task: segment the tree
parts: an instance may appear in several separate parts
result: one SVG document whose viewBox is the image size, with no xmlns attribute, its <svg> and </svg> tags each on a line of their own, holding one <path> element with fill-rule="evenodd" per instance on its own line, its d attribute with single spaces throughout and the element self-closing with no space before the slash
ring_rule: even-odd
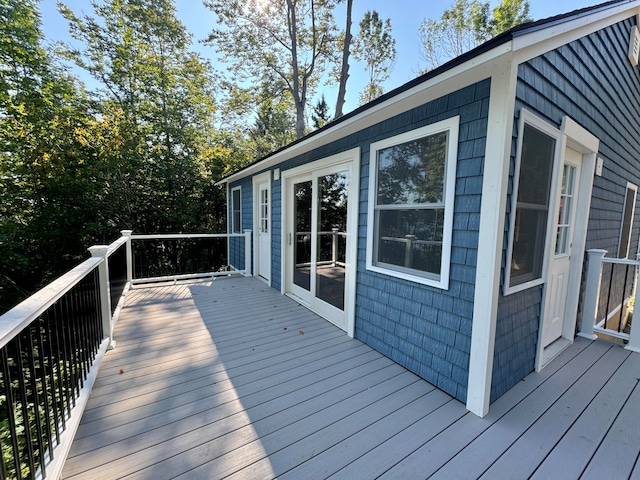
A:
<svg viewBox="0 0 640 480">
<path fill-rule="evenodd" d="M 83 49 L 69 49 L 67 55 L 105 85 L 100 92 L 105 111 L 122 111 L 120 121 L 127 134 L 118 156 L 124 161 L 118 165 L 121 193 L 118 197 L 132 199 L 126 220 L 121 218 L 121 226 L 147 232 L 196 230 L 217 223 L 212 212 L 223 211 L 222 207 L 212 208 L 212 204 L 223 205 L 222 192 L 209 187 L 215 180 L 207 172 L 223 170 L 223 166 L 208 165 L 214 133 L 212 129 L 215 112 L 213 81 L 209 65 L 190 49 L 191 37 L 176 17 L 173 0 L 107 0 L 92 3 L 97 18 L 89 16 L 79 18 L 66 6 L 59 4 L 60 11 L 70 23 L 71 35 L 85 45 Z"/>
<path fill-rule="evenodd" d="M 354 58 L 359 61 L 364 61 L 369 78 L 368 84 L 360 95 L 360 106 L 382 95 L 383 91 L 381 84 L 388 79 L 390 72 L 394 65 L 396 56 L 395 41 L 391 34 L 391 25 L 389 19 L 382 21 L 376 11 L 367 11 L 359 24 L 360 28 L 353 52 Z"/>
<path fill-rule="evenodd" d="M 330 121 L 329 107 L 323 94 L 316 104 L 313 108 L 312 120 L 314 129 L 318 129 L 322 127 Z"/>
<path fill-rule="evenodd" d="M 309 99 L 313 96 L 314 88 L 326 69 L 335 46 L 336 29 L 332 11 L 338 0 L 249 0 L 242 2 L 235 0 L 205 0 L 204 4 L 217 15 L 218 23 L 208 37 L 206 43 L 215 45 L 223 60 L 229 62 L 231 71 L 240 81 L 251 80 L 255 83 L 282 81 L 293 101 L 296 114 L 296 135 L 298 139 L 306 134 L 306 120 L 305 113 Z"/>
<path fill-rule="evenodd" d="M 337 119 L 343 115 L 343 110 L 346 94 L 346 87 L 349 76 L 349 63 L 350 49 L 352 41 L 351 27 L 352 23 L 352 10 L 353 0 L 347 0 L 346 11 L 346 21 L 345 30 L 342 41 L 342 55 L 340 71 L 338 80 L 339 86 L 336 103 L 334 118 Z"/>
<path fill-rule="evenodd" d="M 419 28 L 422 58 L 427 62 L 427 70 L 433 69 L 452 58 L 456 57 L 497 35 L 521 23 L 529 21 L 529 0 L 502 0 L 500 4 L 491 11 L 489 2 L 484 2 L 480 0 L 457 0 L 450 8 L 444 11 L 439 21 L 428 19 L 423 20 Z"/>
<path fill-rule="evenodd" d="M 295 125 L 293 121 L 294 116 L 291 115 L 292 105 L 286 98 L 277 98 L 271 93 L 268 85 L 263 85 L 263 98 L 258 107 L 257 115 L 252 128 L 249 129 L 249 135 L 251 142 L 253 158 L 261 158 L 294 141 L 295 139 Z"/>
<path fill-rule="evenodd" d="M 64 70 L 57 66 L 41 45 L 40 17 L 36 0 L 5 0 L 0 3 L 0 22 L 4 36 L 0 46 L 0 201 L 0 310 L 4 310 L 69 268 L 86 255 L 86 240 L 96 238 L 101 233 L 92 225 L 96 194 L 102 181 L 99 167 L 83 154 L 83 147 L 76 133 L 95 119 L 88 99 Z"/>
</svg>

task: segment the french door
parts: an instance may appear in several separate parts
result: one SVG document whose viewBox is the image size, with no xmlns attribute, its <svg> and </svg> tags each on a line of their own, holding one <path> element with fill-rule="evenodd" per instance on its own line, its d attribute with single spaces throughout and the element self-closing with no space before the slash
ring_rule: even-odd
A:
<svg viewBox="0 0 640 480">
<path fill-rule="evenodd" d="M 289 208 L 284 229 L 285 239 L 285 293 L 297 298 L 301 303 L 344 330 L 348 330 L 348 322 L 354 287 L 355 241 L 357 225 L 354 221 L 356 204 L 353 197 L 354 181 L 351 162 L 322 168 L 316 167 L 302 173 L 287 177 L 285 186 L 286 204 Z"/>
</svg>

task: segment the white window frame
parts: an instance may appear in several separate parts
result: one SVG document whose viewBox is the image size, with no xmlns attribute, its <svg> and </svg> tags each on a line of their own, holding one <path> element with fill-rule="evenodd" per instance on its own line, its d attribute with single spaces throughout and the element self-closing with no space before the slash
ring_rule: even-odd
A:
<svg viewBox="0 0 640 480">
<path fill-rule="evenodd" d="M 534 114 L 523 108 L 520 114 L 515 167 L 510 205 L 510 220 L 503 292 L 505 296 L 531 288 L 545 283 L 547 277 L 548 261 L 551 245 L 551 237 L 556 225 L 551 220 L 555 212 L 552 206 L 552 201 L 556 198 L 558 169 L 560 164 L 559 157 L 563 148 L 562 132 Z M 513 249 L 517 202 L 522 150 L 523 136 L 525 124 L 530 126 L 554 138 L 556 142 L 551 169 L 551 179 L 549 205 L 545 237 L 545 246 L 543 252 L 541 273 L 539 277 L 511 287 L 511 265 Z"/>
<path fill-rule="evenodd" d="M 367 232 L 367 245 L 366 266 L 367 270 L 410 281 L 447 290 L 449 286 L 451 247 L 454 208 L 459 126 L 459 115 L 445 120 L 370 144 Z M 408 269 L 394 269 L 389 267 L 374 264 L 375 212 L 377 193 L 377 173 L 378 151 L 414 140 L 437 134 L 443 132 L 448 132 L 447 152 L 445 162 L 444 187 L 444 211 L 442 252 L 440 270 L 440 275 L 423 272 L 414 274 Z"/>
<path fill-rule="evenodd" d="M 239 186 L 231 189 L 231 233 L 242 233 L 242 194 L 241 187 Z M 236 225 L 235 218 L 236 209 L 234 207 L 234 193 L 238 190 L 239 203 L 238 208 L 239 206 L 239 225 Z"/>
<path fill-rule="evenodd" d="M 631 241 L 631 236 L 633 229 L 633 225 L 635 212 L 635 208 L 637 200 L 637 194 L 638 186 L 628 181 L 625 190 L 625 194 L 622 213 L 621 224 L 619 235 L 618 250 L 618 258 L 628 258 Z M 626 240 L 627 244 L 625 253 L 621 251 L 622 243 L 622 236 L 624 228 L 624 223 L 626 210 L 627 198 L 630 189 L 634 192 L 634 200 L 631 211 L 629 229 Z"/>
</svg>

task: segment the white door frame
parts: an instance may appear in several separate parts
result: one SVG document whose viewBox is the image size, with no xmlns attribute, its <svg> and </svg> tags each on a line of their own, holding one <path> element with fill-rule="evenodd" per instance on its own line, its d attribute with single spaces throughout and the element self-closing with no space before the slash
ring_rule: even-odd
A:
<svg viewBox="0 0 640 480">
<path fill-rule="evenodd" d="M 599 140 L 593 135 L 570 118 L 565 115 L 561 128 L 562 135 L 559 146 L 561 154 L 557 163 L 554 167 L 554 186 L 551 193 L 553 202 L 550 206 L 550 214 L 548 225 L 547 239 L 551 239 L 551 244 L 545 259 L 545 269 L 546 275 L 543 294 L 538 336 L 536 362 L 536 371 L 540 370 L 568 346 L 572 344 L 574 340 L 581 279 L 591 198 Z M 553 343 L 546 348 L 543 346 L 544 310 L 548 293 L 547 291 L 550 257 L 555 250 L 555 231 L 559 205 L 558 185 L 562 180 L 561 176 L 556 173 L 561 171 L 565 161 L 565 154 L 567 147 L 582 154 L 582 166 L 578 183 L 578 196 L 576 200 L 577 209 L 573 235 L 572 257 L 570 267 L 564 319 L 561 340 Z"/>
<path fill-rule="evenodd" d="M 260 203 L 259 186 L 265 182 L 267 185 L 267 191 L 269 207 L 268 210 L 269 236 L 269 245 L 268 249 L 270 253 L 268 256 L 269 272 L 269 277 L 266 281 L 271 287 L 271 263 L 272 241 L 272 206 L 271 183 L 271 170 L 252 177 L 253 193 L 253 258 L 254 270 L 253 275 L 262 279 L 259 275 L 259 263 L 260 259 L 259 244 L 260 222 Z"/>
<path fill-rule="evenodd" d="M 295 177 L 336 166 L 343 166 L 349 175 L 347 216 L 348 222 L 347 251 L 345 285 L 345 298 L 344 313 L 346 317 L 346 333 L 353 338 L 355 331 L 355 303 L 358 233 L 358 219 L 360 175 L 360 147 L 353 149 L 281 172 L 281 217 L 282 221 L 281 248 L 281 293 L 291 295 L 287 288 L 292 281 L 292 271 L 290 263 L 288 239 L 292 222 L 293 206 L 288 204 L 289 182 Z M 322 311 L 315 312 L 322 316 Z M 311 305 L 305 305 L 312 309 Z"/>
</svg>

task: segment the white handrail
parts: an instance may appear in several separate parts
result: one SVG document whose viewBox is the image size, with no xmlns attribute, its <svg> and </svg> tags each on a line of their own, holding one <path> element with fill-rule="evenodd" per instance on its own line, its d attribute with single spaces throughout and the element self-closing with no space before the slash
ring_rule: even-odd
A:
<svg viewBox="0 0 640 480">
<path fill-rule="evenodd" d="M 243 237 L 246 235 L 243 233 L 229 233 L 227 234 L 137 234 L 131 235 L 131 240 L 144 240 L 167 239 L 180 239 L 203 238 L 220 238 L 239 237 Z"/>
<path fill-rule="evenodd" d="M 2 348 L 26 327 L 58 300 L 82 280 L 91 272 L 105 260 L 93 257 L 86 260 L 71 270 L 49 284 L 1 316 L 0 317 L 0 348 Z"/>
</svg>

